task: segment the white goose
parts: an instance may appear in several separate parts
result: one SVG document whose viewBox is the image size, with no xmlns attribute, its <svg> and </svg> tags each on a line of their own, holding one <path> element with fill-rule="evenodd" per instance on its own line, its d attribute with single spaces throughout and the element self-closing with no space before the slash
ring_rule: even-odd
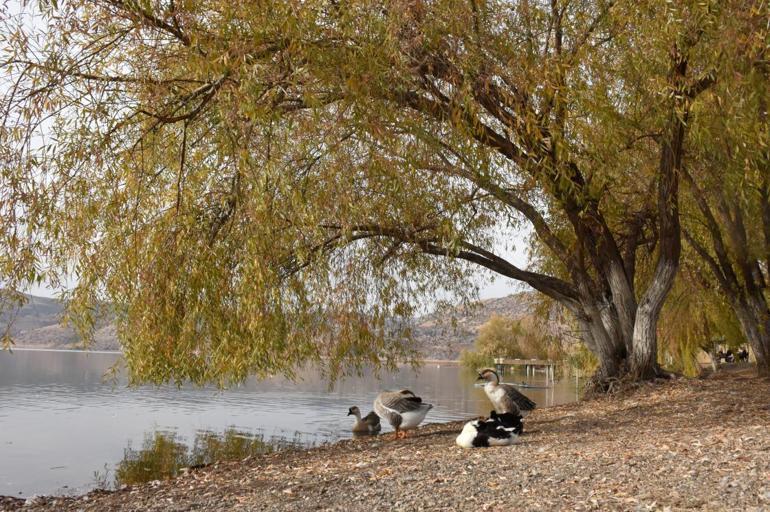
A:
<svg viewBox="0 0 770 512">
<path fill-rule="evenodd" d="M 497 372 L 490 368 L 480 370 L 478 379 L 487 381 L 484 387 L 487 396 L 498 414 L 512 413 L 516 415 L 526 416 L 528 412 L 536 408 L 536 404 L 513 386 L 505 383 L 501 384 Z"/>
<path fill-rule="evenodd" d="M 422 399 L 409 390 L 404 389 L 397 391 L 385 391 L 379 394 L 376 398 L 373 405 L 374 411 L 381 419 L 386 420 L 395 429 L 395 438 L 402 438 L 406 436 L 405 431 L 415 429 L 424 419 L 427 414 L 432 408 L 432 404 L 423 403 Z"/>
</svg>

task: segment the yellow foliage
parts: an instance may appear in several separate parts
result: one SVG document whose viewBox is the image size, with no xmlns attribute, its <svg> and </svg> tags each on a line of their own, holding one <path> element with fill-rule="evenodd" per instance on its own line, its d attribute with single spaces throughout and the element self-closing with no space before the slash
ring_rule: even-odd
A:
<svg viewBox="0 0 770 512">
<path fill-rule="evenodd" d="M 474 350 L 462 352 L 461 360 L 468 366 L 475 367 L 491 363 L 494 357 L 545 359 L 560 359 L 563 351 L 559 342 L 552 336 L 546 334 L 535 318 L 529 316 L 517 321 L 494 313 L 486 323 L 481 326 L 474 344 Z"/>
<path fill-rule="evenodd" d="M 697 376 L 701 369 L 697 359 L 698 354 L 704 351 L 708 353 L 714 349 L 716 344 L 736 348 L 746 341 L 731 309 L 722 296 L 713 290 L 707 288 L 692 275 L 693 269 L 685 268 L 677 279 L 662 312 L 659 327 L 658 359 L 666 366 L 687 376 Z"/>
</svg>

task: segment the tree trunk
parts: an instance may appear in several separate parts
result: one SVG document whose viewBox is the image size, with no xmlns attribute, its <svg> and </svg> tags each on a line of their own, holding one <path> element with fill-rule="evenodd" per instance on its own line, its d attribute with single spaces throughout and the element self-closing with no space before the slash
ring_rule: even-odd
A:
<svg viewBox="0 0 770 512">
<path fill-rule="evenodd" d="M 679 214 L 679 175 L 681 170 L 687 115 L 687 105 L 683 95 L 673 95 L 667 135 L 661 142 L 657 203 L 659 222 L 659 253 L 655 269 L 650 283 L 639 303 L 636 314 L 634 327 L 630 371 L 635 379 L 649 379 L 658 375 L 657 356 L 657 324 L 661 309 L 672 286 L 678 269 L 681 250 L 681 230 Z M 675 45 L 672 49 L 672 71 L 670 80 L 674 90 L 681 91 L 684 84 L 688 66 L 686 58 Z"/>
<path fill-rule="evenodd" d="M 630 370 L 634 378 L 643 380 L 655 377 L 658 373 L 657 358 L 657 325 L 659 316 L 666 298 L 673 284 L 678 268 L 681 249 L 680 229 L 678 209 L 678 169 L 680 164 L 682 139 L 684 135 L 683 125 L 676 129 L 672 144 L 664 146 L 661 158 L 661 174 L 658 199 L 661 219 L 660 238 L 660 250 L 656 266 L 652 279 L 639 303 L 636 313 L 632 342 L 632 348 Z"/>
<path fill-rule="evenodd" d="M 750 342 L 755 355 L 757 367 L 757 375 L 760 377 L 770 378 L 770 332 L 764 331 L 757 339 L 752 342 Z"/>
<path fill-rule="evenodd" d="M 754 274 L 743 275 L 749 279 L 741 283 L 732 267 L 733 263 L 729 260 L 722 241 L 721 235 L 708 210 L 705 201 L 702 201 L 702 209 L 707 219 L 711 221 L 712 231 L 712 242 L 717 254 L 717 259 L 712 258 L 708 253 L 705 248 L 689 235 L 686 236 L 689 244 L 709 266 L 717 280 L 719 288 L 728 299 L 731 307 L 739 323 L 742 332 L 754 352 L 757 364 L 757 371 L 760 376 L 770 376 L 770 309 L 765 298 L 763 290 L 754 280 Z M 692 188 L 698 193 L 697 188 Z"/>
<path fill-rule="evenodd" d="M 578 319 L 584 332 L 590 336 L 592 346 L 587 344 L 589 348 L 599 360 L 600 367 L 595 377 L 599 381 L 603 381 L 620 376 L 625 367 L 626 351 L 626 343 L 623 338 L 621 323 L 613 304 L 604 297 L 602 291 L 587 279 L 580 279 L 578 287 L 582 312 Z"/>
<path fill-rule="evenodd" d="M 630 360 L 630 370 L 635 379 L 646 380 L 654 378 L 657 374 L 657 324 L 662 304 L 656 300 L 648 300 L 641 304 L 637 311 L 633 340 L 633 350 Z"/>
<path fill-rule="evenodd" d="M 755 356 L 758 376 L 763 377 L 770 377 L 770 311 L 764 298 L 759 291 L 760 296 L 751 297 L 746 300 L 738 299 L 733 301 L 733 307 L 744 335 L 750 345 Z"/>
<path fill-rule="evenodd" d="M 633 333 L 636 314 L 638 307 L 632 284 L 633 276 L 627 275 L 626 270 L 621 263 L 617 261 L 613 261 L 610 266 L 610 270 L 608 279 L 613 296 L 614 311 L 616 316 L 619 328 L 619 335 L 624 341 L 626 355 L 632 353 L 633 349 Z"/>
<path fill-rule="evenodd" d="M 604 382 L 620 376 L 623 365 L 623 361 L 613 349 L 605 330 L 603 326 L 596 323 L 589 318 L 582 318 L 577 320 L 583 332 L 582 339 L 591 352 L 596 356 L 599 362 L 599 367 L 594 377 L 597 381 Z M 597 342 L 597 337 L 601 340 Z"/>
</svg>

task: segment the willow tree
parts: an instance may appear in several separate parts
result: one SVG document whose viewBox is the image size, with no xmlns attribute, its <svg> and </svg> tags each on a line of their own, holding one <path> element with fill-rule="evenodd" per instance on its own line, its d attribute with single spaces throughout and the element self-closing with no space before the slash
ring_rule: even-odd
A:
<svg viewBox="0 0 770 512">
<path fill-rule="evenodd" d="M 659 347 L 659 358 L 667 362 L 667 367 L 688 376 L 694 377 L 699 375 L 702 370 L 698 357 L 705 353 L 711 358 L 713 366 L 716 370 L 718 344 L 736 351 L 747 342 L 728 300 L 705 266 L 692 251 L 685 251 L 683 255 L 683 267 L 679 273 L 661 314 L 659 333 L 661 340 Z"/>
<path fill-rule="evenodd" d="M 693 156 L 692 163 L 683 174 L 691 206 L 684 237 L 701 259 L 705 271 L 710 272 L 717 286 L 729 303 L 756 357 L 758 374 L 770 377 L 770 299 L 767 294 L 770 284 L 770 127 L 768 119 L 768 105 L 770 101 L 770 65 L 768 61 L 768 5 L 764 2 L 745 1 L 743 10 L 726 28 L 726 40 L 730 42 L 734 58 L 725 63 L 722 70 L 725 78 L 704 107 L 715 114 L 703 120 L 697 127 L 697 136 L 704 141 Z"/>
<path fill-rule="evenodd" d="M 4 170 L 5 212 L 24 217 L 4 226 L 3 280 L 16 283 L 45 273 L 54 279 L 70 272 L 78 277 L 71 308 L 87 327 L 89 306 L 103 299 L 116 307 L 120 338 L 135 379 L 230 380 L 252 373 L 287 372 L 305 360 L 317 361 L 333 373 L 411 356 L 407 322 L 416 301 L 442 290 L 465 293 L 474 267 L 526 283 L 564 305 L 581 326 L 585 343 L 600 359 L 600 380 L 625 375 L 646 379 L 658 374 L 655 326 L 678 266 L 680 247 L 678 184 L 691 106 L 713 83 L 720 20 L 731 12 L 708 2 L 423 0 L 268 2 L 80 0 L 45 7 L 47 26 L 38 36 L 5 20 L 4 39 L 8 92 L 3 103 Z M 552 273 L 520 268 L 495 252 L 495 241 L 525 223 L 557 263 Z M 656 263 L 650 275 L 636 275 L 636 253 L 652 249 Z"/>
</svg>

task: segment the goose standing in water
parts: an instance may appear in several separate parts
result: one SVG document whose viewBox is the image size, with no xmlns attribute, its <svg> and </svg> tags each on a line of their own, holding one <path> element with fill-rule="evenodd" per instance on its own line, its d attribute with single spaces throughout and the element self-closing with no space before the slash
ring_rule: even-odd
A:
<svg viewBox="0 0 770 512">
<path fill-rule="evenodd" d="M 422 399 L 409 390 L 404 389 L 397 391 L 385 391 L 379 394 L 376 398 L 373 405 L 374 411 L 381 419 L 387 420 L 390 425 L 394 428 L 396 439 L 406 437 L 405 431 L 415 429 L 423 420 L 433 405 L 422 402 Z"/>
<path fill-rule="evenodd" d="M 357 406 L 354 406 L 350 408 L 349 407 L 348 416 L 354 415 L 356 420 L 352 429 L 352 432 L 358 434 L 371 434 L 379 432 L 381 429 L 380 418 L 372 411 L 362 418 L 360 410 Z"/>
<path fill-rule="evenodd" d="M 478 380 L 483 380 L 488 382 L 483 386 L 487 396 L 491 402 L 497 414 L 513 413 L 515 415 L 525 416 L 530 411 L 536 408 L 536 404 L 510 384 L 501 384 L 497 372 L 490 368 L 485 368 L 479 372 Z"/>
</svg>

